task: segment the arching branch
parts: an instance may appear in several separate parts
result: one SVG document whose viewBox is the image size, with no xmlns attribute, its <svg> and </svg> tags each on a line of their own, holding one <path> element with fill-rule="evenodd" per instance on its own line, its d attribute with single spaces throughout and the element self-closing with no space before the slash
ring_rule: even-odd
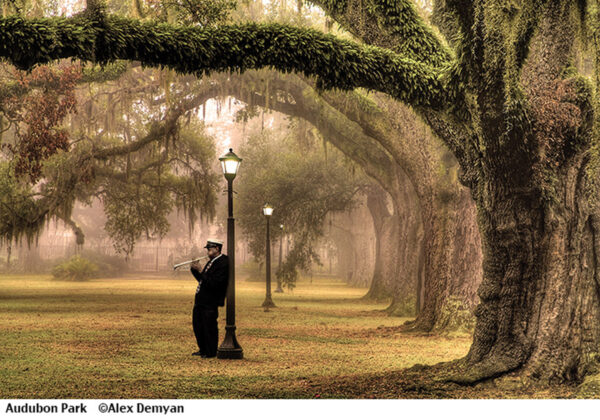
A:
<svg viewBox="0 0 600 420">
<path fill-rule="evenodd" d="M 151 127 L 149 132 L 143 137 L 130 143 L 94 151 L 93 158 L 100 160 L 105 160 L 114 156 L 119 156 L 138 151 L 145 146 L 160 139 L 164 138 L 175 130 L 179 119 L 184 113 L 200 106 L 207 100 L 221 94 L 218 87 L 213 85 L 207 85 L 202 90 L 191 98 L 183 101 L 170 108 L 166 116 L 162 121 L 154 123 Z"/>
<path fill-rule="evenodd" d="M 324 8 L 345 29 L 367 44 L 396 50 L 411 47 L 419 50 L 412 53 L 417 57 L 423 55 L 422 60 L 435 65 L 454 63 L 454 69 L 457 64 L 452 57 L 452 53 L 437 38 L 417 14 L 413 5 L 399 6 L 398 2 L 404 4 L 403 0 L 393 1 L 384 4 L 379 0 L 363 1 L 352 3 L 352 7 L 344 1 L 326 0 L 315 0 L 314 3 Z M 456 117 L 465 121 L 470 121 L 470 115 L 461 98 L 464 93 L 459 90 L 452 95 L 458 99 L 453 103 L 449 112 L 442 112 L 426 107 L 414 107 L 415 112 L 427 122 L 435 134 L 449 147 L 460 163 L 466 173 L 471 159 L 472 140 L 464 129 L 464 124 L 455 123 Z M 377 3 L 381 9 L 398 7 L 398 10 L 405 10 L 405 20 L 411 20 L 412 24 L 404 27 L 405 35 L 401 37 L 399 32 L 385 30 L 385 25 L 380 22 L 383 17 L 374 12 L 373 3 Z M 461 4 L 466 8 L 461 11 L 465 20 L 463 23 L 468 26 L 468 20 L 473 18 L 473 5 L 471 0 L 450 0 L 436 2 L 436 8 L 445 7 L 461 8 Z M 348 118 L 358 122 L 367 132 L 377 125 L 382 128 L 381 122 L 374 122 L 363 115 L 360 121 L 352 116 Z M 421 49 L 420 37 L 426 38 L 425 47 L 439 45 L 433 54 L 428 48 Z M 339 95 L 330 91 L 323 96 L 329 100 L 331 105 L 335 107 L 336 100 L 332 101 L 330 99 Z M 384 141 L 390 137 L 389 127 L 377 130 L 385 134 Z M 409 28 L 416 28 L 412 33 Z M 355 116 L 360 118 L 360 112 Z M 406 47 L 401 46 L 408 43 Z"/>
<path fill-rule="evenodd" d="M 103 63 L 121 59 L 141 61 L 142 65 L 171 68 L 181 73 L 206 74 L 212 71 L 240 71 L 270 67 L 285 72 L 296 72 L 316 77 L 318 88 L 337 88 L 347 90 L 359 87 L 383 92 L 414 106 L 442 110 L 457 101 L 457 94 L 444 83 L 443 71 L 386 49 L 362 45 L 313 30 L 276 24 L 250 24 L 222 26 L 218 28 L 199 28 L 149 22 L 91 13 L 71 18 L 25 19 L 15 16 L 0 19 L 0 56 L 8 59 L 18 67 L 27 69 L 38 63 L 45 63 L 55 59 L 71 57 Z"/>
</svg>

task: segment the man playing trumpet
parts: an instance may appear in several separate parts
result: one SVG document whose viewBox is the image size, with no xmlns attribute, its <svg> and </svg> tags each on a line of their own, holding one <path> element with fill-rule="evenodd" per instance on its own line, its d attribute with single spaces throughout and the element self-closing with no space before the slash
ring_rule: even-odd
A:
<svg viewBox="0 0 600 420">
<path fill-rule="evenodd" d="M 197 260 L 191 264 L 191 272 L 198 282 L 193 310 L 193 328 L 199 350 L 192 355 L 207 358 L 215 357 L 217 352 L 218 338 L 218 306 L 224 306 L 224 302 L 228 284 L 229 264 L 227 255 L 221 253 L 223 242 L 216 239 L 209 239 L 205 247 L 209 260 L 202 269 Z"/>
</svg>

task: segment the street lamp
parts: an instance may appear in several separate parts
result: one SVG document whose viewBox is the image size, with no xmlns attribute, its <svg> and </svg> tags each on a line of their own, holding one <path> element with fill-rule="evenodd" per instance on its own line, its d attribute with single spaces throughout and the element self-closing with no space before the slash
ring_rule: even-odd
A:
<svg viewBox="0 0 600 420">
<path fill-rule="evenodd" d="M 218 349 L 217 354 L 217 358 L 222 359 L 243 359 L 243 351 L 236 338 L 235 332 L 236 328 L 235 323 L 235 239 L 233 211 L 233 195 L 232 184 L 240 165 L 242 159 L 233 153 L 233 149 L 229 149 L 229 152 L 219 158 L 222 165 L 223 172 L 228 184 L 228 210 L 227 245 L 229 264 L 229 274 L 228 278 L 225 337 Z"/>
<path fill-rule="evenodd" d="M 273 211 L 273 207 L 271 205 L 267 204 L 266 203 L 263 207 L 263 214 L 268 217 L 272 215 Z"/>
<path fill-rule="evenodd" d="M 271 293 L 271 270 L 270 247 L 270 226 L 269 221 L 271 216 L 273 212 L 273 207 L 266 203 L 263 207 L 263 213 L 265 216 L 267 221 L 266 230 L 266 296 L 265 300 L 262 305 L 265 308 L 271 308 L 276 306 L 272 300 Z"/>
<path fill-rule="evenodd" d="M 277 287 L 275 291 L 277 293 L 283 293 L 283 291 L 281 282 L 281 278 L 282 256 L 282 249 L 283 233 L 284 225 L 280 224 L 281 235 L 280 238 L 279 254 L 278 259 L 279 260 L 278 265 L 278 271 L 280 274 L 278 278 L 277 279 Z"/>
</svg>

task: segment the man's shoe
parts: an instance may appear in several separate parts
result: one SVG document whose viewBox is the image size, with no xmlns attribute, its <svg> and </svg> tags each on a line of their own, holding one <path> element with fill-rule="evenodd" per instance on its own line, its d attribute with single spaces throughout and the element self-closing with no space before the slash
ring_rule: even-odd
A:
<svg viewBox="0 0 600 420">
<path fill-rule="evenodd" d="M 216 355 L 202 355 L 203 358 L 212 358 L 216 357 Z"/>
<path fill-rule="evenodd" d="M 194 356 L 199 356 L 203 357 L 205 356 L 203 352 L 202 354 L 200 351 L 198 351 L 191 354 Z"/>
</svg>

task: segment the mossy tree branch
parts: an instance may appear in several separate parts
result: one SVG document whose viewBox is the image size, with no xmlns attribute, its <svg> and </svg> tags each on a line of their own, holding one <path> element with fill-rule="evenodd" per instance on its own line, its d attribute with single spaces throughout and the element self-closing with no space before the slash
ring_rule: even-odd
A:
<svg viewBox="0 0 600 420">
<path fill-rule="evenodd" d="M 312 0 L 311 2 L 321 7 L 347 30 L 358 38 L 371 45 L 381 45 L 382 41 L 389 49 L 435 67 L 446 65 L 453 60 L 453 53 L 424 21 L 415 8 L 412 0 Z"/>
<path fill-rule="evenodd" d="M 465 129 L 465 122 L 470 122 L 471 118 L 470 113 L 462 99 L 464 94 L 463 88 L 458 88 L 454 96 L 461 99 L 456 101 L 447 109 L 440 111 L 422 107 L 413 107 L 414 111 L 428 123 L 433 131 L 452 151 L 462 166 L 465 175 L 464 179 L 465 185 L 472 185 L 475 178 L 472 173 L 473 141 L 472 136 Z M 411 44 L 413 48 L 418 48 L 419 40 L 412 39 L 409 35 L 400 36 L 400 32 L 382 29 L 380 21 L 382 17 L 373 11 L 373 8 L 362 1 L 352 3 L 351 7 L 344 2 L 329 1 L 315 1 L 314 3 L 324 8 L 345 29 L 367 44 L 380 47 L 393 49 L 397 45 Z M 421 36 L 430 40 L 425 44 L 432 45 L 439 43 L 439 51 L 435 54 L 427 55 L 428 49 L 420 52 L 427 56 L 424 61 L 440 65 L 450 65 L 450 76 L 455 81 L 461 80 L 462 76 L 457 74 L 460 67 L 458 61 L 453 58 L 453 54 L 428 27 L 426 36 L 419 30 L 413 33 L 417 38 Z M 417 14 L 412 5 L 407 5 L 405 9 L 406 19 L 410 16 L 415 27 L 427 26 Z M 368 118 L 364 115 L 361 119 L 370 126 L 381 124 L 368 121 L 372 116 L 371 112 Z M 446 7 L 443 1 L 436 1 L 436 8 Z M 333 92 L 329 92 L 324 97 L 342 96 Z M 381 130 L 386 134 L 383 138 L 390 138 L 390 131 Z M 473 7 L 469 0 L 464 0 L 465 6 Z M 462 13 L 469 15 L 474 12 L 466 9 Z M 403 8 L 393 2 L 390 7 Z M 458 0 L 451 5 L 458 8 Z M 414 51 L 415 56 L 419 56 L 419 52 Z M 370 130 L 363 124 L 363 129 Z M 455 19 L 454 14 L 449 19 Z M 391 144 L 397 142 L 392 139 Z"/>
<path fill-rule="evenodd" d="M 240 71 L 270 67 L 283 72 L 298 72 L 308 76 L 316 76 L 318 88 L 337 88 L 347 90 L 359 87 L 384 92 L 411 105 L 442 110 L 456 101 L 456 94 L 444 81 L 444 71 L 420 62 L 413 56 L 404 56 L 385 49 L 361 45 L 313 30 L 276 24 L 255 24 L 229 25 L 213 28 L 188 27 L 152 22 L 141 22 L 136 20 L 90 13 L 71 18 L 25 19 L 15 16 L 0 19 L 0 56 L 8 59 L 19 68 L 27 69 L 38 63 L 46 63 L 52 60 L 69 57 L 104 63 L 122 59 L 140 61 L 143 65 L 170 68 L 182 73 L 205 74 L 215 71 Z"/>
</svg>

